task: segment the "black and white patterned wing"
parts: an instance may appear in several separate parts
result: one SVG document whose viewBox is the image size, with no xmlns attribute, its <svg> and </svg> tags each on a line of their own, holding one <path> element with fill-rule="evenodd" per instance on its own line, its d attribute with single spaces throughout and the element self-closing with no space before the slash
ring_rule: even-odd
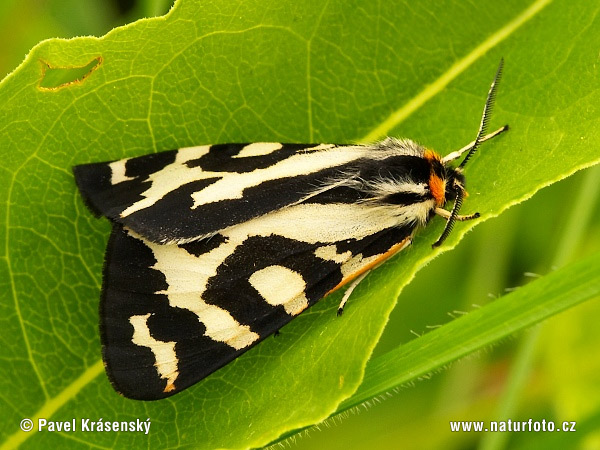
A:
<svg viewBox="0 0 600 450">
<path fill-rule="evenodd" d="M 398 227 L 389 220 L 365 220 L 372 215 L 360 205 L 333 205 L 305 204 L 287 208 L 226 230 L 209 238 L 185 244 L 155 244 L 115 223 L 108 247 L 101 312 L 103 355 L 108 374 L 116 390 L 127 397 L 148 400 L 163 398 L 183 390 L 226 364 L 280 328 L 305 309 L 348 280 L 382 260 L 405 243 L 414 226 Z M 321 227 L 317 228 L 309 218 L 319 215 Z"/>
<path fill-rule="evenodd" d="M 159 243 L 188 242 L 212 235 L 222 229 L 251 219 L 300 201 L 310 192 L 321 187 L 324 182 L 345 172 L 347 165 L 370 153 L 364 146 L 349 146 L 266 143 L 250 144 L 228 144 L 185 148 L 105 163 L 95 163 L 76 166 L 74 172 L 79 189 L 93 211 L 124 225 L 150 241 Z"/>
</svg>

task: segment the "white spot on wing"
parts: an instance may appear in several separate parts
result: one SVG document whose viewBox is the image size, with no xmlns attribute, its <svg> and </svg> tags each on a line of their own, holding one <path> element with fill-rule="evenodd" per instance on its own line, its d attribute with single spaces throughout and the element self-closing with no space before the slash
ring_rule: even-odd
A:
<svg viewBox="0 0 600 450">
<path fill-rule="evenodd" d="M 139 315 L 130 317 L 129 321 L 134 328 L 132 342 L 137 345 L 149 348 L 155 356 L 155 366 L 160 377 L 167 380 L 167 385 L 165 392 L 174 389 L 174 383 L 179 374 L 178 369 L 178 361 L 175 350 L 175 342 L 166 342 L 157 340 L 151 336 L 147 321 L 151 314 L 149 313 L 145 315 Z"/>
<path fill-rule="evenodd" d="M 308 307 L 308 301 L 304 293 L 306 288 L 306 284 L 302 276 L 298 273 L 286 267 L 277 265 L 273 265 L 257 271 L 252 274 L 249 279 L 250 284 L 256 289 L 266 302 L 273 306 L 283 305 L 286 312 L 291 315 L 297 315 Z"/>
<path fill-rule="evenodd" d="M 185 164 L 191 160 L 197 159 L 209 152 L 210 146 L 198 146 L 178 149 L 175 161 L 162 169 L 151 174 L 148 179 L 151 183 L 150 187 L 141 194 L 144 198 L 134 203 L 123 211 L 120 216 L 124 218 L 135 212 L 149 207 L 153 205 L 167 194 L 190 182 L 208 178 L 220 177 L 224 174 L 220 173 L 204 171 L 199 167 L 189 167 Z"/>
<path fill-rule="evenodd" d="M 317 248 L 314 253 L 318 257 L 322 259 L 332 261 L 341 264 L 347 261 L 352 255 L 351 251 L 347 251 L 343 253 L 337 253 L 337 249 L 335 245 L 330 245 Z"/>
<path fill-rule="evenodd" d="M 343 241 L 351 238 L 360 239 L 385 229 L 405 224 L 407 220 L 412 217 L 412 211 L 406 211 L 404 207 L 392 206 L 376 206 L 365 204 L 299 204 L 273 212 L 247 222 L 224 229 L 221 234 L 241 242 L 248 236 L 269 236 L 273 234 L 302 242 L 313 243 L 322 243 Z"/>
<path fill-rule="evenodd" d="M 264 143 L 253 143 L 246 146 L 236 155 L 232 157 L 237 158 L 257 156 L 261 156 L 269 154 L 282 148 L 282 143 Z"/>
<path fill-rule="evenodd" d="M 126 171 L 126 164 L 129 159 L 124 159 L 108 163 L 111 170 L 111 184 L 114 185 L 122 182 L 132 180 L 136 178 L 130 177 L 125 175 Z"/>
<path fill-rule="evenodd" d="M 186 162 L 194 159 L 198 159 L 208 153 L 211 147 L 210 145 L 202 145 L 204 146 L 185 147 L 178 150 L 176 155 L 176 159 L 175 163 L 182 164 Z"/>
</svg>

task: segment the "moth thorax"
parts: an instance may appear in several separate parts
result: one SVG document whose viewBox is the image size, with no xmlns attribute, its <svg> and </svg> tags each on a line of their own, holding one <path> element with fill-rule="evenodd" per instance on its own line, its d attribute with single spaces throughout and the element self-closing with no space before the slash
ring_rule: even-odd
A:
<svg viewBox="0 0 600 450">
<path fill-rule="evenodd" d="M 447 171 L 442 162 L 439 154 L 427 148 L 424 153 L 423 158 L 429 163 L 430 167 L 428 183 L 429 190 L 435 201 L 436 205 L 440 207 L 444 205 L 446 201 L 446 193 L 448 184 L 447 179 Z"/>
</svg>

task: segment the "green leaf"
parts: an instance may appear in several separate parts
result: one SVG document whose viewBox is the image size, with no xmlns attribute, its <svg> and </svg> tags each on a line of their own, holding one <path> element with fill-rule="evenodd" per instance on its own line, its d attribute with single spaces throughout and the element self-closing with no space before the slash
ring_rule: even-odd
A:
<svg viewBox="0 0 600 450">
<path fill-rule="evenodd" d="M 473 140 L 487 90 L 501 55 L 507 62 L 490 128 L 509 123 L 512 131 L 483 147 L 466 168 L 470 197 L 465 200 L 464 213 L 479 210 L 484 220 L 529 197 L 539 189 L 600 160 L 598 112 L 597 5 L 586 1 L 482 2 L 449 8 L 432 1 L 408 5 L 403 3 L 180 0 L 166 17 L 139 21 L 102 37 L 44 41 L 31 51 L 24 63 L 0 84 L 0 121 L 2 127 L 0 182 L 0 297 L 2 406 L 0 436 L 8 448 L 26 440 L 28 445 L 181 446 L 240 448 L 262 446 L 288 431 L 318 422 L 333 413 L 360 385 L 368 358 L 382 331 L 400 290 L 427 261 L 456 244 L 473 223 L 458 224 L 444 247 L 434 253 L 430 248 L 444 225 L 438 220 L 417 236 L 412 247 L 369 276 L 356 290 L 341 320 L 334 317 L 339 296 L 328 298 L 283 329 L 281 338 L 270 339 L 191 389 L 167 400 L 147 404 L 117 397 L 103 374 L 97 328 L 103 254 L 109 229 L 107 221 L 94 219 L 83 205 L 73 184 L 72 165 L 206 143 L 264 141 L 313 142 L 345 142 L 384 135 L 408 136 L 445 154 Z M 152 420 L 150 433 L 21 433 L 19 423 L 24 417 L 54 419 Z M 86 67 L 95 60 L 102 62 L 82 80 L 50 90 L 41 88 L 43 62 L 54 68 Z"/>
</svg>

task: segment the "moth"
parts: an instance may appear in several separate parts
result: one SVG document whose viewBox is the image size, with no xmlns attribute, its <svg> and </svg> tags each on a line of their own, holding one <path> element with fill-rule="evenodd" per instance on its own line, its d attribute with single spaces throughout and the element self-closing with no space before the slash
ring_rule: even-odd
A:
<svg viewBox="0 0 600 450">
<path fill-rule="evenodd" d="M 101 340 L 106 371 L 116 391 L 129 398 L 147 400 L 161 399 L 182 391 L 239 356 L 331 292 L 349 284 L 338 310 L 340 314 L 354 287 L 373 268 L 410 244 L 415 230 L 427 224 L 436 215 L 446 219 L 446 227 L 434 246 L 442 244 L 457 220 L 472 220 L 480 215 L 458 215 L 466 193 L 463 168 L 481 144 L 508 129 L 507 125 L 486 136 L 487 124 L 502 70 L 502 60 L 487 96 L 480 126 L 475 141 L 443 158 L 409 139 L 388 138 L 380 142 L 360 145 L 260 143 L 204 145 L 107 162 L 74 166 L 75 181 L 90 210 L 111 220 L 112 230 L 106 252 L 100 313 Z M 454 168 L 449 164 L 464 155 L 464 159 Z M 449 201 L 454 203 L 450 211 L 443 208 Z"/>
</svg>

